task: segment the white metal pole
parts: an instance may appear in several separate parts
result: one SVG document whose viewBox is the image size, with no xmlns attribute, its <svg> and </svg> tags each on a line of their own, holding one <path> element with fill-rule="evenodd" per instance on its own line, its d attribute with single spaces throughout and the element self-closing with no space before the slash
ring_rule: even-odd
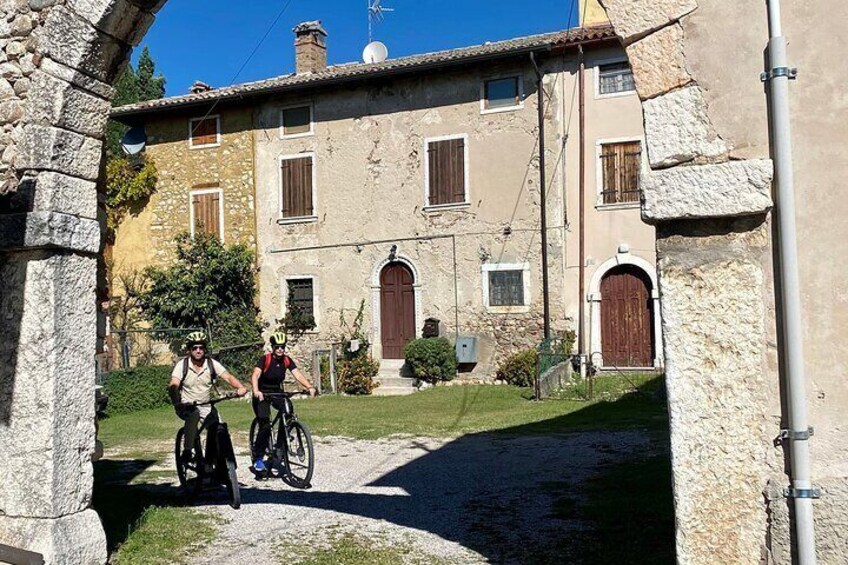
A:
<svg viewBox="0 0 848 565">
<path fill-rule="evenodd" d="M 795 199 L 790 124 L 788 80 L 796 73 L 787 66 L 786 39 L 782 34 L 779 0 L 768 0 L 770 37 L 768 48 L 770 68 L 765 77 L 768 81 L 771 107 L 772 147 L 774 166 L 775 213 L 778 224 L 778 253 L 780 264 L 778 275 L 781 284 L 783 331 L 786 365 L 783 370 L 788 400 L 788 434 L 792 487 L 787 493 L 794 500 L 798 558 L 799 565 L 812 565 L 816 563 L 813 509 L 814 490 L 811 482 L 808 423 L 806 401 L 801 307 L 795 214 Z"/>
</svg>

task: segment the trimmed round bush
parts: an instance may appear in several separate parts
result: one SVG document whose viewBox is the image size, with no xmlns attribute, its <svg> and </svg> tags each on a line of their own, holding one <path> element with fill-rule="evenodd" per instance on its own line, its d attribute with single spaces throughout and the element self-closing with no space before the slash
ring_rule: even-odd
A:
<svg viewBox="0 0 848 565">
<path fill-rule="evenodd" d="M 127 413 L 169 405 L 170 401 L 167 392 L 167 388 L 172 370 L 172 366 L 153 365 L 137 367 L 131 369 L 111 371 L 104 382 L 104 390 L 108 396 L 107 415 L 113 415 Z"/>
<path fill-rule="evenodd" d="M 454 347 L 448 339 L 440 337 L 438 338 L 427 338 L 410 341 L 405 347 L 404 354 L 406 362 L 410 367 L 415 377 L 426 382 L 433 384 L 439 381 L 450 381 L 456 376 L 457 366 L 457 361 Z"/>
<path fill-rule="evenodd" d="M 522 387 L 529 387 L 533 385 L 536 377 L 538 357 L 538 353 L 535 348 L 531 348 L 512 355 L 506 358 L 498 367 L 496 373 L 496 378 L 510 384 Z"/>
</svg>

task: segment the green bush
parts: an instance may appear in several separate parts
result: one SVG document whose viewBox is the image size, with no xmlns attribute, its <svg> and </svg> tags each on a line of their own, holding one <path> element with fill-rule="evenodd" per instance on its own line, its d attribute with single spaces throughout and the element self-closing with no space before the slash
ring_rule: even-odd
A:
<svg viewBox="0 0 848 565">
<path fill-rule="evenodd" d="M 107 415 L 115 415 L 160 407 L 170 404 L 166 388 L 169 384 L 172 366 L 151 365 L 125 370 L 112 371 L 107 377 L 104 384 L 104 389 L 108 396 Z"/>
<path fill-rule="evenodd" d="M 244 382 L 249 379 L 258 358 L 264 354 L 263 342 L 261 334 L 262 324 L 257 315 L 255 307 L 232 307 L 216 313 L 210 321 L 209 326 L 211 332 L 213 357 L 220 361 L 233 375 Z"/>
<path fill-rule="evenodd" d="M 429 383 L 434 384 L 439 381 L 450 381 L 456 376 L 457 362 L 455 350 L 448 339 L 441 337 L 437 338 L 430 338 L 418 339 L 408 342 L 404 349 L 405 360 L 412 370 L 415 377 Z"/>
<path fill-rule="evenodd" d="M 527 387 L 532 386 L 535 380 L 537 370 L 538 352 L 534 349 L 527 349 L 527 350 L 517 353 L 505 359 L 498 367 L 496 373 L 497 379 L 505 381 L 510 384 L 522 387 Z"/>
<path fill-rule="evenodd" d="M 339 392 L 351 395 L 369 395 L 377 387 L 379 383 L 375 382 L 373 378 L 377 375 L 379 368 L 379 364 L 375 361 L 367 353 L 348 358 L 343 358 L 338 361 L 337 368 L 337 381 Z"/>
</svg>

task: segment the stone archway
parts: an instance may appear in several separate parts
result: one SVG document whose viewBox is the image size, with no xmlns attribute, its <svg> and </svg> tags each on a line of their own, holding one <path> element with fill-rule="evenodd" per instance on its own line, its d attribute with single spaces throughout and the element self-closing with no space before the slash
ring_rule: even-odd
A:
<svg viewBox="0 0 848 565">
<path fill-rule="evenodd" d="M 94 439 L 93 372 L 96 255 L 100 247 L 96 187 L 111 83 L 131 48 L 140 41 L 164 0 L 4 0 L 1 46 L 6 58 L 0 79 L 2 140 L 3 221 L 0 229 L 0 440 L 6 456 L 0 463 L 0 541 L 40 551 L 53 563 L 96 563 L 105 561 L 105 540 L 96 514 L 89 509 L 92 480 L 90 457 Z M 732 145 L 714 132 L 701 88 L 689 72 L 681 20 L 699 9 L 696 0 L 600 0 L 626 46 L 643 106 L 650 170 L 643 178 L 643 218 L 658 225 L 659 276 L 663 302 L 664 349 L 668 378 L 679 560 L 683 562 L 758 562 L 768 527 L 762 486 L 772 469 L 762 456 L 762 437 L 766 437 L 762 389 L 766 325 L 763 304 L 768 300 L 766 259 L 769 235 L 762 219 L 770 207 L 771 164 L 766 160 L 728 160 Z M 708 387 L 711 383 L 750 401 L 744 411 L 723 405 Z M 698 327 L 716 327 L 721 336 L 734 346 L 731 352 L 714 349 Z M 34 486 L 32 474 L 46 478 Z M 734 451 L 721 450 L 732 439 Z"/>
</svg>

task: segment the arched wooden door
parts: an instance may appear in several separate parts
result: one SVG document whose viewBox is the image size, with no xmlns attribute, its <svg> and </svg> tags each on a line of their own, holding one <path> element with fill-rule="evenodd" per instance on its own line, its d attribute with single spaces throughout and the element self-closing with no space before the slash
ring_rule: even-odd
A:
<svg viewBox="0 0 848 565">
<path fill-rule="evenodd" d="M 644 271 L 632 265 L 623 265 L 610 270 L 603 278 L 601 284 L 601 334 L 603 366 L 630 367 L 652 367 L 655 355 L 653 303 L 650 279 Z"/>
<path fill-rule="evenodd" d="M 413 276 L 409 268 L 401 263 L 391 263 L 382 270 L 380 278 L 381 286 L 381 333 L 382 355 L 383 359 L 402 359 L 404 346 L 415 337 L 415 302 L 413 281 Z"/>
</svg>

